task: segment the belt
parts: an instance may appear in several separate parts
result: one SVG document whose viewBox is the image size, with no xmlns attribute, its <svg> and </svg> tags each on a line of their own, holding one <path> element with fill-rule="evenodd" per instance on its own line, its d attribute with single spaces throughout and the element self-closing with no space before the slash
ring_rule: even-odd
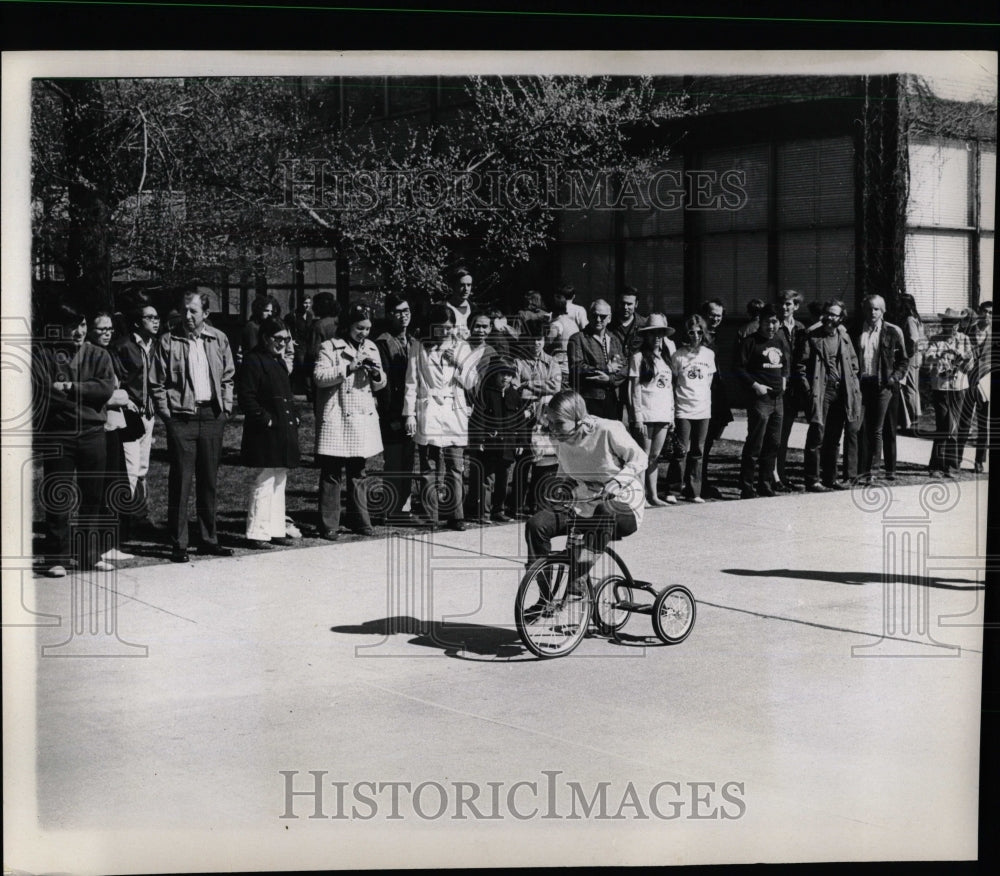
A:
<svg viewBox="0 0 1000 876">
<path fill-rule="evenodd" d="M 213 407 L 214 403 L 210 400 L 208 401 L 200 401 L 196 402 L 196 407 L 199 408 Z"/>
</svg>

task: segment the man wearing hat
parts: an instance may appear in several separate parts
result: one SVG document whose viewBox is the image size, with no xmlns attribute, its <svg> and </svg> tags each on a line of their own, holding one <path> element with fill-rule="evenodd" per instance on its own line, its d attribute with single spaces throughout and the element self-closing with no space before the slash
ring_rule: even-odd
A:
<svg viewBox="0 0 1000 876">
<path fill-rule="evenodd" d="M 959 435 L 968 429 L 967 421 L 964 430 L 962 420 L 967 416 L 968 408 L 965 402 L 969 387 L 969 374 L 975 367 L 974 351 L 968 336 L 958 331 L 958 324 L 964 314 L 949 307 L 938 316 L 941 321 L 940 332 L 930 338 L 923 359 L 923 368 L 930 376 L 936 427 L 929 468 L 932 477 L 942 475 L 950 479 L 959 470 L 961 461 Z"/>
</svg>

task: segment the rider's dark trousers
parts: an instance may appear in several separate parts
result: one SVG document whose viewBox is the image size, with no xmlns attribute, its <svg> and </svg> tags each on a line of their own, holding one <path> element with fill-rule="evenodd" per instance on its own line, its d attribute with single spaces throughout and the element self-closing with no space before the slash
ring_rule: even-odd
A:
<svg viewBox="0 0 1000 876">
<path fill-rule="evenodd" d="M 634 512 L 630 508 L 614 507 L 605 501 L 597 509 L 591 518 L 577 517 L 577 528 L 585 532 L 585 542 L 590 549 L 596 552 L 603 551 L 610 540 L 623 538 L 637 531 L 637 524 Z M 568 533 L 569 514 L 563 511 L 543 510 L 530 517 L 525 527 L 529 564 L 551 552 L 551 538 Z"/>
</svg>

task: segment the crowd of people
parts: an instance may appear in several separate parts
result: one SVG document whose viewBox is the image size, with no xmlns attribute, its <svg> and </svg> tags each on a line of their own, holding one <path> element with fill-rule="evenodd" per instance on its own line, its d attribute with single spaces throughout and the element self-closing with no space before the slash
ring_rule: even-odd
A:
<svg viewBox="0 0 1000 876">
<path fill-rule="evenodd" d="M 825 492 L 896 475 L 896 435 L 918 428 L 922 385 L 929 389 L 936 421 L 928 470 L 933 477 L 954 477 L 975 426 L 975 471 L 982 472 L 987 454 L 992 346 L 992 302 L 982 302 L 974 312 L 945 309 L 938 332 L 928 338 L 911 295 L 897 293 L 891 320 L 882 295 L 865 296 L 860 318 L 851 322 L 843 300 L 826 300 L 801 320 L 802 295 L 786 289 L 772 302 L 752 299 L 732 349 L 720 350 L 725 304 L 714 298 L 673 328 L 664 313 L 639 314 L 637 290 L 627 286 L 612 304 L 599 297 L 583 309 L 569 284 L 556 289 L 548 302 L 532 290 L 516 315 L 474 303 L 472 274 L 460 269 L 445 300 L 427 305 L 390 293 L 380 321 L 361 303 L 342 310 L 330 292 L 307 297 L 283 319 L 276 299 L 259 296 L 234 350 L 226 333 L 211 325 L 207 289 L 188 290 L 164 331 L 156 307 L 142 294 L 133 295 L 123 315 L 100 312 L 90 318 L 64 303 L 47 315 L 48 332 L 34 350 L 35 433 L 44 444 L 41 498 L 46 520 L 45 570 L 59 578 L 72 566 L 106 571 L 131 558 L 122 545 L 135 537 L 167 541 L 172 562 L 189 561 L 188 504 L 194 491 L 200 554 L 231 555 L 217 538 L 217 481 L 227 423 L 237 404 L 244 417 L 239 460 L 255 472 L 247 500 L 246 545 L 262 551 L 302 536 L 284 507 L 288 472 L 301 464 L 299 396 L 305 396 L 315 415 L 318 537 L 335 542 L 342 528 L 372 536 L 376 522 L 456 529 L 526 518 L 546 510 L 546 486 L 557 482 L 559 442 L 549 421 L 550 401 L 622 430 L 596 429 L 599 436 L 630 434 L 645 472 L 639 509 L 722 497 L 710 476 L 712 447 L 733 420 L 732 407 L 746 407 L 747 433 L 740 460 L 739 487 L 741 499 L 792 491 Z M 153 523 L 146 485 L 155 415 L 164 423 L 169 465 L 165 525 Z M 792 424 L 800 414 L 808 421 L 802 481 L 793 481 L 786 457 Z M 374 478 L 367 467 L 381 453 L 384 469 Z"/>
</svg>

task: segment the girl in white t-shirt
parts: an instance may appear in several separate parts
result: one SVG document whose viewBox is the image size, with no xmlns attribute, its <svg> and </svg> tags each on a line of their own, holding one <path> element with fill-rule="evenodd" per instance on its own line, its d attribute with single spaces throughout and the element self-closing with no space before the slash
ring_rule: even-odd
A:
<svg viewBox="0 0 1000 876">
<path fill-rule="evenodd" d="M 675 389 L 675 420 L 679 442 L 685 452 L 684 495 L 694 503 L 703 503 L 701 492 L 702 454 L 711 414 L 711 386 L 716 367 L 714 351 L 704 345 L 708 325 L 700 315 L 688 317 L 684 324 L 687 343 L 677 349 L 672 358 Z"/>
<path fill-rule="evenodd" d="M 676 503 L 676 498 L 668 493 L 664 501 L 659 498 L 657 489 L 659 458 L 667 436 L 674 423 L 674 386 L 671 359 L 676 347 L 668 338 L 676 331 L 669 327 L 666 316 L 659 313 L 652 313 L 646 326 L 638 330 L 641 346 L 631 357 L 629 373 L 630 381 L 630 410 L 632 425 L 649 459 L 645 477 L 646 507 L 657 507 Z"/>
</svg>

